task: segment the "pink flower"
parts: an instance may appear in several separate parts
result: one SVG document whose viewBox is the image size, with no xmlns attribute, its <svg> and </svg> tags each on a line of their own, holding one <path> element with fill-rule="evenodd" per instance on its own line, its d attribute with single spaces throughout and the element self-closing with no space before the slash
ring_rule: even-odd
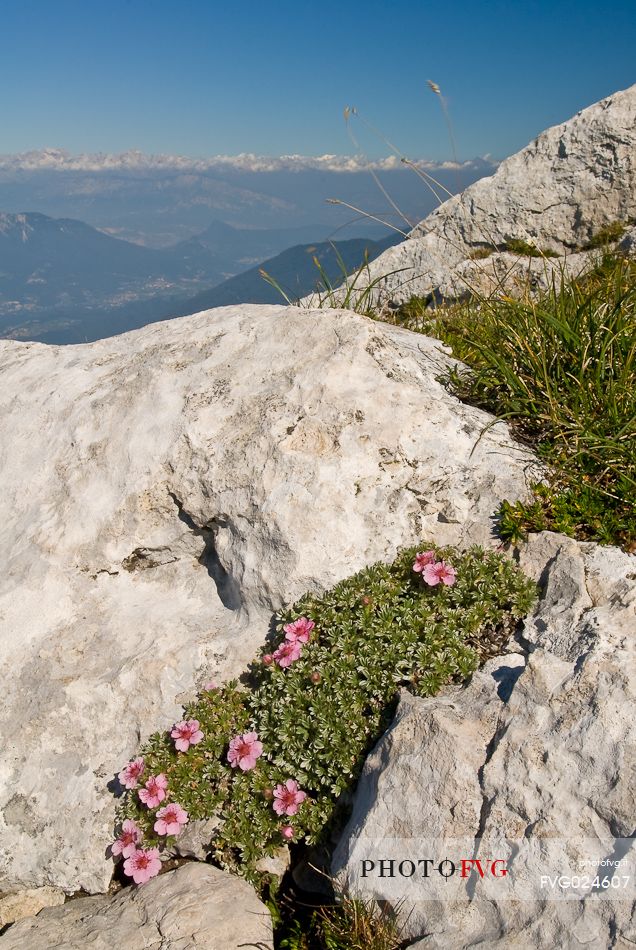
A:
<svg viewBox="0 0 636 950">
<path fill-rule="evenodd" d="M 412 570 L 416 572 L 422 572 L 427 565 L 432 564 L 435 560 L 435 552 L 431 550 L 415 554 L 416 555 Z"/>
<path fill-rule="evenodd" d="M 287 641 L 297 641 L 301 643 L 306 643 L 310 640 L 311 631 L 315 628 L 315 623 L 307 618 L 302 617 L 293 622 L 283 626 L 285 632 Z"/>
<path fill-rule="evenodd" d="M 154 824 L 154 829 L 158 834 L 165 835 L 177 835 L 181 832 L 184 825 L 188 823 L 188 814 L 178 803 L 172 803 L 158 810 L 156 814 L 157 821 Z"/>
<path fill-rule="evenodd" d="M 274 658 L 273 658 L 272 654 L 267 654 L 263 655 L 262 660 L 263 664 L 267 665 L 271 665 L 273 661 Z"/>
<path fill-rule="evenodd" d="M 231 739 L 227 759 L 233 767 L 237 766 L 243 771 L 247 771 L 255 767 L 257 758 L 262 754 L 263 747 L 256 732 L 249 732 Z"/>
<path fill-rule="evenodd" d="M 120 783 L 127 789 L 135 789 L 138 785 L 138 781 L 145 768 L 144 758 L 138 757 L 130 762 L 118 775 Z"/>
<path fill-rule="evenodd" d="M 213 691 L 219 689 L 218 684 L 214 681 L 210 681 L 203 685 L 203 690 L 206 691 Z"/>
<path fill-rule="evenodd" d="M 298 810 L 298 806 L 307 798 L 307 794 L 299 789 L 298 783 L 294 779 L 289 779 L 283 784 L 279 784 L 274 790 L 274 798 L 273 807 L 278 815 L 286 815 L 290 816 L 296 814 Z"/>
<path fill-rule="evenodd" d="M 166 797 L 166 790 L 168 785 L 168 781 L 166 775 L 162 773 L 156 776 L 151 776 L 147 781 L 144 788 L 138 792 L 139 798 L 150 809 L 157 807 Z"/>
<path fill-rule="evenodd" d="M 300 657 L 302 646 L 301 642 L 297 640 L 285 640 L 273 654 L 274 661 L 282 668 L 288 667 Z"/>
<path fill-rule="evenodd" d="M 156 848 L 145 850 L 142 849 L 134 850 L 124 862 L 123 868 L 124 872 L 127 876 L 131 876 L 136 884 L 143 884 L 158 874 L 161 868 L 161 862 L 159 858 L 159 850 Z"/>
<path fill-rule="evenodd" d="M 285 839 L 289 840 L 293 838 L 295 833 L 294 827 L 290 825 L 286 825 L 281 827 L 281 834 Z"/>
<path fill-rule="evenodd" d="M 193 719 L 192 720 L 182 721 L 176 724 L 171 731 L 171 735 L 175 740 L 175 748 L 182 752 L 186 752 L 190 746 L 199 743 L 203 738 L 203 733 L 199 727 L 199 720 Z"/>
<path fill-rule="evenodd" d="M 111 847 L 111 851 L 113 855 L 117 855 L 121 854 L 125 859 L 129 857 L 136 851 L 136 846 L 142 838 L 142 832 L 135 822 L 127 818 L 122 825 L 122 830 L 119 836 L 113 843 Z"/>
<path fill-rule="evenodd" d="M 450 565 L 443 561 L 427 564 L 422 573 L 425 583 L 432 587 L 442 582 L 445 586 L 450 586 L 454 584 L 456 579 L 456 570 Z"/>
</svg>

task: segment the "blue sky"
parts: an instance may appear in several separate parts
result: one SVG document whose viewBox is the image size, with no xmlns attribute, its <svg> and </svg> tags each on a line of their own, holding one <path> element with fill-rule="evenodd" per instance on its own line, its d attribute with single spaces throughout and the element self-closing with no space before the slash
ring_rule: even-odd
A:
<svg viewBox="0 0 636 950">
<path fill-rule="evenodd" d="M 439 102 L 426 86 L 428 78 L 439 84 L 447 102 L 460 159 L 486 154 L 502 157 L 516 151 L 547 126 L 564 120 L 581 108 L 636 81 L 636 0 L 609 0 L 602 10 L 598 1 L 476 0 L 334 2 L 330 0 L 262 3 L 207 0 L 20 0 L 0 0 L 0 154 L 53 146 L 76 152 L 139 150 L 197 156 L 254 152 L 263 155 L 353 153 L 342 116 L 344 106 L 352 105 L 411 157 L 446 159 L 453 155 Z M 388 154 L 385 145 L 360 130 L 362 150 L 371 158 Z"/>
</svg>

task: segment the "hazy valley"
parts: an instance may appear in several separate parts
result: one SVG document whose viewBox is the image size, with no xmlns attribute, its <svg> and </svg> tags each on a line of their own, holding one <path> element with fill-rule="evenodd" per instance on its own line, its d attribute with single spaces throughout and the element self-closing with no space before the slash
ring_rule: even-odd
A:
<svg viewBox="0 0 636 950">
<path fill-rule="evenodd" d="M 121 156 L 71 156 L 57 150 L 0 158 L 0 337 L 56 343 L 86 342 L 153 322 L 224 304 L 277 302 L 282 298 L 258 273 L 262 265 L 294 300 L 314 290 L 320 276 L 312 260 L 316 255 L 331 281 L 341 274 L 333 242 L 349 271 L 359 266 L 367 253 L 369 261 L 402 237 L 401 233 L 436 206 L 444 188 L 429 189 L 413 172 L 388 159 L 373 169 L 407 220 L 402 220 L 382 194 L 360 159 L 254 158 L 196 160 L 129 153 Z M 444 187 L 454 191 L 493 171 L 495 165 L 480 159 L 458 165 L 426 167 Z M 362 215 L 328 199 L 340 200 L 367 213 Z"/>
</svg>

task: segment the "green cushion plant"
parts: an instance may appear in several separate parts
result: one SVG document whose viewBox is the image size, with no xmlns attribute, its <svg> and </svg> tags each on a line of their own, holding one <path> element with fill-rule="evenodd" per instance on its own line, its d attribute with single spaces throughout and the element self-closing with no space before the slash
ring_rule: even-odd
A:
<svg viewBox="0 0 636 950">
<path fill-rule="evenodd" d="M 212 848 L 218 863 L 252 877 L 258 858 L 275 852 L 285 840 L 317 842 L 353 789 L 366 755 L 389 723 L 401 688 L 423 697 L 432 695 L 448 683 L 465 681 L 484 659 L 496 652 L 531 606 L 537 590 L 508 558 L 476 547 L 462 553 L 446 547 L 421 554 L 412 548 L 403 551 L 392 564 L 375 563 L 321 595 L 307 594 L 276 618 L 274 641 L 266 647 L 243 681 L 205 689 L 185 711 L 184 721 L 171 732 L 153 735 L 142 748 L 143 773 L 130 781 L 119 808 L 120 821 L 132 821 L 144 840 L 136 846 L 147 850 L 171 839 L 156 831 L 158 807 L 177 802 L 190 819 L 216 818 L 218 825 Z M 141 800 L 148 777 L 164 775 L 165 797 L 149 806 Z"/>
</svg>

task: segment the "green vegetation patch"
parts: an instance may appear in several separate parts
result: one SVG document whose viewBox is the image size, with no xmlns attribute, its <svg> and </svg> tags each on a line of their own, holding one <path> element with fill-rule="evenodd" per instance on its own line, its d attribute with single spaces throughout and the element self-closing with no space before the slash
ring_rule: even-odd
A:
<svg viewBox="0 0 636 950">
<path fill-rule="evenodd" d="M 590 250 L 600 248 L 605 248 L 610 244 L 618 242 L 623 236 L 627 229 L 627 224 L 620 222 L 613 222 L 598 230 L 583 247 L 583 250 Z"/>
<path fill-rule="evenodd" d="M 522 239 L 513 238 L 507 241 L 504 249 L 509 252 L 517 255 L 537 258 L 556 257 L 558 256 L 556 252 L 550 249 L 539 249 L 534 245 Z"/>
<path fill-rule="evenodd" d="M 307 909 L 303 915 L 287 921 L 275 904 L 270 904 L 276 934 L 278 938 L 276 946 L 282 950 L 400 950 L 405 944 L 398 918 L 398 912 L 387 905 L 381 906 L 373 900 L 364 901 L 351 899 L 344 895 L 339 903 L 322 906 L 314 910 Z"/>
<path fill-rule="evenodd" d="M 636 544 L 636 261 L 605 255 L 586 277 L 566 282 L 537 297 L 477 299 L 428 312 L 415 300 L 391 318 L 415 330 L 433 334 L 452 347 L 454 355 L 470 368 L 449 373 L 444 381 L 459 398 L 510 421 L 518 437 L 533 447 L 550 471 L 548 484 L 535 485 L 535 500 L 530 504 L 504 504 L 500 513 L 500 533 L 505 540 L 516 542 L 530 530 L 553 529 L 577 538 L 618 545 L 633 552 Z"/>
<path fill-rule="evenodd" d="M 477 248 L 470 253 L 469 256 L 471 260 L 480 260 L 485 259 L 489 257 L 497 251 L 497 247 L 493 246 L 483 246 Z"/>
<path fill-rule="evenodd" d="M 119 777 L 127 789 L 119 807 L 120 831 L 113 852 L 123 854 L 125 873 L 142 882 L 155 874 L 163 846 L 191 819 L 214 818 L 218 823 L 212 850 L 220 865 L 253 877 L 256 862 L 288 841 L 316 843 L 357 781 L 366 755 L 389 723 L 401 688 L 420 696 L 431 696 L 446 684 L 466 680 L 483 659 L 497 652 L 533 603 L 537 589 L 508 558 L 475 548 L 461 554 L 449 548 L 420 551 L 410 547 L 391 564 L 374 564 L 320 596 L 307 595 L 277 617 L 272 642 L 253 665 L 244 683 L 230 683 L 218 689 L 210 683 L 170 732 L 153 735 Z"/>
</svg>

